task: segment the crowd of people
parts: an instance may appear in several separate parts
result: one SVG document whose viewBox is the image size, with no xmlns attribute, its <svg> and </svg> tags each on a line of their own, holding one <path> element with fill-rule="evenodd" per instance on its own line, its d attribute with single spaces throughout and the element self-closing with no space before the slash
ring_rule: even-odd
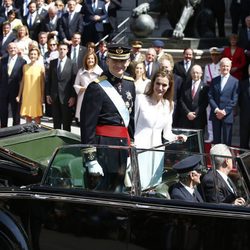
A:
<svg viewBox="0 0 250 250">
<path fill-rule="evenodd" d="M 188 138 L 183 134 L 177 135 L 171 132 L 173 127 L 189 129 L 201 129 L 207 142 L 218 144 L 223 143 L 229 147 L 232 143 L 232 127 L 239 108 L 240 122 L 240 146 L 249 150 L 250 128 L 250 118 L 248 106 L 250 102 L 250 16 L 245 17 L 245 26 L 239 31 L 239 36 L 234 34 L 230 36 L 228 48 L 210 47 L 211 62 L 205 66 L 204 75 L 202 66 L 195 62 L 193 48 L 183 49 L 183 59 L 175 63 L 172 55 L 164 51 L 165 45 L 162 40 L 154 40 L 145 53 L 140 52 L 143 45 L 141 41 L 133 41 L 130 47 L 119 44 L 107 44 L 102 38 L 107 34 L 111 38 L 116 28 L 115 20 L 116 12 L 121 6 L 121 1 L 86 0 L 81 3 L 75 0 L 68 0 L 67 4 L 61 0 L 51 1 L 45 5 L 43 0 L 32 0 L 21 4 L 12 0 L 4 0 L 0 10 L 0 21 L 2 25 L 2 36 L 0 40 L 0 123 L 2 128 L 7 127 L 9 114 L 8 109 L 10 104 L 14 125 L 19 124 L 22 116 L 29 122 L 40 123 L 44 114 L 53 118 L 54 129 L 71 130 L 72 119 L 75 119 L 81 130 L 81 142 L 85 144 L 95 144 L 125 146 L 133 144 L 140 148 L 150 148 L 161 145 L 165 141 L 184 141 Z M 123 188 L 128 156 L 126 152 L 116 154 L 111 150 L 106 149 L 96 155 L 95 148 L 84 151 L 88 173 L 104 177 L 95 188 L 118 191 Z M 138 157 L 140 172 L 142 189 L 161 183 L 164 156 L 156 152 L 149 152 Z"/>
</svg>

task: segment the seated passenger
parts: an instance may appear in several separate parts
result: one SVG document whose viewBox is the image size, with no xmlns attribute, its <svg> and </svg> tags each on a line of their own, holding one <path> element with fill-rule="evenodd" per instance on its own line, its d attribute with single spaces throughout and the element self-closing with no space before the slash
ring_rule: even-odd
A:
<svg viewBox="0 0 250 250">
<path fill-rule="evenodd" d="M 200 194 L 196 188 L 196 185 L 200 183 L 201 169 L 200 163 L 201 159 L 202 158 L 198 155 L 194 155 L 186 158 L 175 164 L 173 167 L 178 173 L 179 175 L 179 182 L 174 184 L 171 186 L 169 191 L 171 199 L 177 199 L 186 201 L 191 202 L 203 202 L 203 200 Z"/>
<path fill-rule="evenodd" d="M 214 157 L 215 170 L 211 169 L 204 176 L 201 183 L 201 187 L 204 193 L 204 197 L 207 202 L 230 203 L 237 205 L 244 205 L 245 201 L 243 197 L 237 198 L 237 190 L 232 180 L 228 176 L 233 167 L 232 155 L 227 145 L 223 144 L 215 144 L 210 150 L 210 155 L 218 155 Z"/>
</svg>

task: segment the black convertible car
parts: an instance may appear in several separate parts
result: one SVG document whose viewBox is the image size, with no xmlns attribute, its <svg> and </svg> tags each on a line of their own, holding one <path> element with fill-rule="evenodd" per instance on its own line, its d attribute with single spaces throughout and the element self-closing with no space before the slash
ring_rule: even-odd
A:
<svg viewBox="0 0 250 250">
<path fill-rule="evenodd" d="M 193 250 L 225 249 L 242 250 L 249 249 L 250 243 L 250 207 L 248 207 L 250 190 L 250 153 L 232 147 L 234 168 L 231 174 L 240 195 L 244 197 L 248 203 L 244 206 L 235 206 L 230 204 L 208 203 L 195 203 L 169 199 L 168 188 L 179 179 L 172 167 L 173 164 L 189 155 L 198 154 L 202 156 L 204 173 L 210 168 L 214 168 L 214 158 L 204 152 L 200 130 L 175 131 L 185 133 L 190 137 L 185 143 L 167 143 L 162 147 L 146 150 L 133 147 L 96 146 L 97 154 L 104 150 L 118 152 L 126 152 L 129 160 L 127 178 L 122 192 L 97 191 L 92 181 L 86 173 L 85 160 L 81 150 L 94 146 L 77 144 L 77 136 L 68 134 L 66 140 L 62 131 L 42 130 L 24 135 L 33 138 L 32 147 L 25 152 L 23 145 L 16 148 L 14 141 L 18 144 L 21 140 L 22 135 L 18 134 L 4 137 L 0 141 L 1 160 L 15 164 L 14 173 L 23 168 L 32 169 L 29 164 L 33 163 L 33 169 L 40 169 L 42 177 L 37 183 L 26 185 L 14 185 L 15 181 L 9 180 L 9 175 L 2 175 L 2 185 L 0 193 L 0 250 L 94 250 L 98 249 L 107 250 Z M 139 156 L 150 152 L 164 155 L 164 170 L 161 183 L 144 189 L 141 188 L 138 161 Z M 51 133 L 56 137 L 52 140 L 46 140 L 46 136 L 50 137 Z M 26 178 L 27 183 L 33 179 Z M 43 150 L 49 150 L 43 155 Z M 53 147 L 55 152 L 51 153 Z M 214 186 L 216 193 L 216 182 Z"/>
</svg>

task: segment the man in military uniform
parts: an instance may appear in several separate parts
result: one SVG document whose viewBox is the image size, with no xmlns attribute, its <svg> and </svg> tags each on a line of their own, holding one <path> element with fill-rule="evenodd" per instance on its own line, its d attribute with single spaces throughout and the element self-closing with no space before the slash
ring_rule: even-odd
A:
<svg viewBox="0 0 250 250">
<path fill-rule="evenodd" d="M 105 145 L 126 146 L 130 145 L 130 138 L 133 139 L 134 133 L 134 112 L 135 90 L 133 78 L 123 75 L 129 65 L 130 49 L 122 45 L 116 44 L 108 47 L 107 59 L 108 71 L 106 72 L 89 85 L 85 93 L 82 105 L 80 116 L 81 140 L 83 144 L 98 144 Z M 128 152 L 124 150 L 116 150 L 107 148 L 97 149 L 97 155 L 94 147 L 83 151 L 85 162 L 89 176 L 97 175 L 102 176 L 100 181 L 96 187 L 97 189 L 120 192 L 124 184 L 124 179 L 127 163 Z"/>
</svg>

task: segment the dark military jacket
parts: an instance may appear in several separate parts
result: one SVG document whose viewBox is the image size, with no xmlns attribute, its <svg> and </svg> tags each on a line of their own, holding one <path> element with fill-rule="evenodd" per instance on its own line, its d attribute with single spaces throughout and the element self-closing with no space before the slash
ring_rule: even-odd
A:
<svg viewBox="0 0 250 250">
<path fill-rule="evenodd" d="M 133 78 L 124 75 L 122 79 L 114 77 L 110 72 L 106 72 L 89 85 L 85 93 L 82 104 L 80 115 L 81 141 L 85 144 L 91 144 L 114 145 L 127 145 L 127 139 L 122 140 L 118 138 L 106 137 L 100 136 L 96 136 L 95 129 L 99 125 L 125 126 L 122 118 L 117 109 L 112 101 L 102 88 L 98 83 L 100 81 L 105 79 L 111 83 L 121 96 L 125 103 L 125 104 L 129 111 L 130 115 L 130 120 L 128 128 L 129 134 L 132 140 L 134 136 L 134 114 L 135 92 L 135 88 Z"/>
</svg>

